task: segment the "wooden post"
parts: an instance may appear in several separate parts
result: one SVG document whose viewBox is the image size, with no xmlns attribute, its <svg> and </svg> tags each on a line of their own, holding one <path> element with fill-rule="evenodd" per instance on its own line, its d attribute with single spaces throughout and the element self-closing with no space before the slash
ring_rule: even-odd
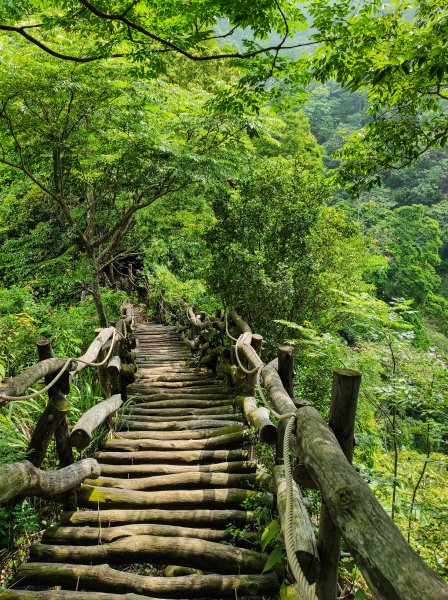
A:
<svg viewBox="0 0 448 600">
<path fill-rule="evenodd" d="M 64 419 L 69 406 L 61 387 L 67 389 L 68 374 L 63 376 L 57 383 L 48 390 L 48 402 L 36 425 L 29 444 L 27 458 L 36 467 L 40 467 L 44 458 L 51 438 Z M 39 340 L 37 345 L 39 360 L 42 361 L 52 357 L 52 353 L 50 341 L 46 340 Z M 54 379 L 54 374 L 45 376 L 45 383 L 48 384 Z M 64 379 L 64 384 L 59 382 Z"/>
<path fill-rule="evenodd" d="M 282 384 L 285 390 L 292 399 L 294 395 L 294 348 L 291 346 L 283 345 L 278 347 L 278 373 Z M 281 420 L 278 425 L 278 429 L 276 453 L 276 464 L 283 464 L 283 447 L 285 431 L 287 423 L 287 420 Z"/>
<path fill-rule="evenodd" d="M 69 434 L 69 429 L 66 412 L 62 412 L 54 431 L 56 447 L 56 451 L 59 461 L 60 468 L 66 467 L 74 463 L 74 456 Z M 70 390 L 70 379 L 67 371 L 60 379 L 48 392 L 49 404 L 59 405 L 61 407 L 65 405 L 68 411 L 69 406 L 65 396 Z M 44 360 L 53 357 L 53 354 L 50 341 L 46 340 L 41 340 L 37 342 L 39 360 Z M 63 494 L 63 503 L 65 510 L 75 510 L 77 505 L 77 497 L 76 490 L 73 489 Z M 51 380 L 52 375 L 44 379 L 47 384 Z"/>
<path fill-rule="evenodd" d="M 254 396 L 255 392 L 255 387 L 257 374 L 256 372 L 252 374 L 246 376 L 246 392 L 248 396 Z M 261 353 L 263 338 L 260 334 L 252 334 L 251 345 L 254 349 L 260 358 Z M 254 367 L 249 366 L 249 370 Z"/>
<path fill-rule="evenodd" d="M 341 369 L 333 371 L 333 384 L 330 409 L 329 425 L 338 441 L 347 459 L 351 464 L 353 456 L 355 419 L 357 403 L 361 380 L 361 374 L 353 370 Z M 317 581 L 316 590 L 319 600 L 336 600 L 338 593 L 338 569 L 341 550 L 341 534 L 331 519 L 326 505 L 321 503 L 320 520 L 318 540 L 318 547 L 321 564 L 321 572 Z"/>
<path fill-rule="evenodd" d="M 278 372 L 283 385 L 285 389 L 291 398 L 294 398 L 294 346 L 282 345 L 278 347 Z"/>
</svg>

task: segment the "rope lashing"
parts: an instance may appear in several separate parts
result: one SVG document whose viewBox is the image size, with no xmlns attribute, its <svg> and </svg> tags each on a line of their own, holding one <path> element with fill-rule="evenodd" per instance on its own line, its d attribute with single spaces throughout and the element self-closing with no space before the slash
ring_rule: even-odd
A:
<svg viewBox="0 0 448 600">
<path fill-rule="evenodd" d="M 10 401 L 27 400 L 35 398 L 45 393 L 53 386 L 57 383 L 57 382 L 68 369 L 68 368 L 72 362 L 81 363 L 91 367 L 99 367 L 104 365 L 109 359 L 113 350 L 115 340 L 118 334 L 117 330 L 114 330 L 109 351 L 103 361 L 96 363 L 87 361 L 80 358 L 68 358 L 63 366 L 50 383 L 49 383 L 42 389 L 27 395 L 15 396 L 10 396 L 0 393 L 0 400 Z"/>
</svg>

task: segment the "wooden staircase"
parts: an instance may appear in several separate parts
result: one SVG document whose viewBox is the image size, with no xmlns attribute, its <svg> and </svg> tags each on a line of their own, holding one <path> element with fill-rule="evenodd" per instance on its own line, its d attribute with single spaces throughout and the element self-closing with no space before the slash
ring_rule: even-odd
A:
<svg viewBox="0 0 448 600">
<path fill-rule="evenodd" d="M 128 388 L 128 397 L 136 404 L 126 404 L 121 413 L 119 430 L 105 442 L 97 458 L 101 465 L 101 477 L 82 484 L 79 501 L 83 509 L 73 513 L 64 513 L 60 525 L 46 530 L 41 542 L 32 547 L 29 562 L 22 565 L 18 574 L 16 587 L 5 592 L 1 599 L 18 598 L 112 599 L 117 598 L 217 598 L 245 596 L 274 596 L 279 592 L 280 570 L 262 574 L 267 557 L 250 548 L 251 535 L 237 546 L 228 531 L 228 524 L 241 528 L 252 521 L 253 514 L 242 507 L 257 495 L 257 468 L 244 448 L 246 432 L 241 415 L 235 412 L 227 389 L 211 375 L 191 365 L 190 353 L 174 329 L 151 323 L 141 323 L 136 326 L 138 371 L 136 382 Z"/>
</svg>

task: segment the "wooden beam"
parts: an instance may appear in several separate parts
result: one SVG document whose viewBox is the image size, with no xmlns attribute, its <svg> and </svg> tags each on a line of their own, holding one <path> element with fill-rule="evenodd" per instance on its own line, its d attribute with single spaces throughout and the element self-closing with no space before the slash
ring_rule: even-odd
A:
<svg viewBox="0 0 448 600">
<path fill-rule="evenodd" d="M 72 444 L 79 450 L 83 449 L 89 445 L 92 439 L 92 432 L 98 427 L 112 414 L 118 410 L 122 404 L 121 396 L 118 394 L 96 405 L 83 414 L 73 428 L 70 437 Z"/>
<path fill-rule="evenodd" d="M 100 467 L 96 460 L 89 458 L 59 470 L 51 472 L 45 472 L 33 466 L 31 462 L 25 460 L 7 465 L 0 466 L 0 502 L 4 503 L 19 495 L 32 496 L 39 496 L 52 498 L 67 491 L 78 485 L 87 478 L 94 478 L 100 476 Z"/>
</svg>

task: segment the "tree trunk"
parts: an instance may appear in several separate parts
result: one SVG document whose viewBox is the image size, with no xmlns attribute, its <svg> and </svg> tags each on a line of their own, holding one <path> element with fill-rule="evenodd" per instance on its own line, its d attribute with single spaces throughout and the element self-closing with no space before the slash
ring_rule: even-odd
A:
<svg viewBox="0 0 448 600">
<path fill-rule="evenodd" d="M 107 318 L 104 305 L 102 299 L 100 290 L 99 279 L 99 275 L 96 262 L 93 258 L 92 263 L 92 277 L 91 281 L 92 289 L 92 293 L 93 299 L 97 314 L 100 326 L 104 328 L 107 327 Z"/>
</svg>

